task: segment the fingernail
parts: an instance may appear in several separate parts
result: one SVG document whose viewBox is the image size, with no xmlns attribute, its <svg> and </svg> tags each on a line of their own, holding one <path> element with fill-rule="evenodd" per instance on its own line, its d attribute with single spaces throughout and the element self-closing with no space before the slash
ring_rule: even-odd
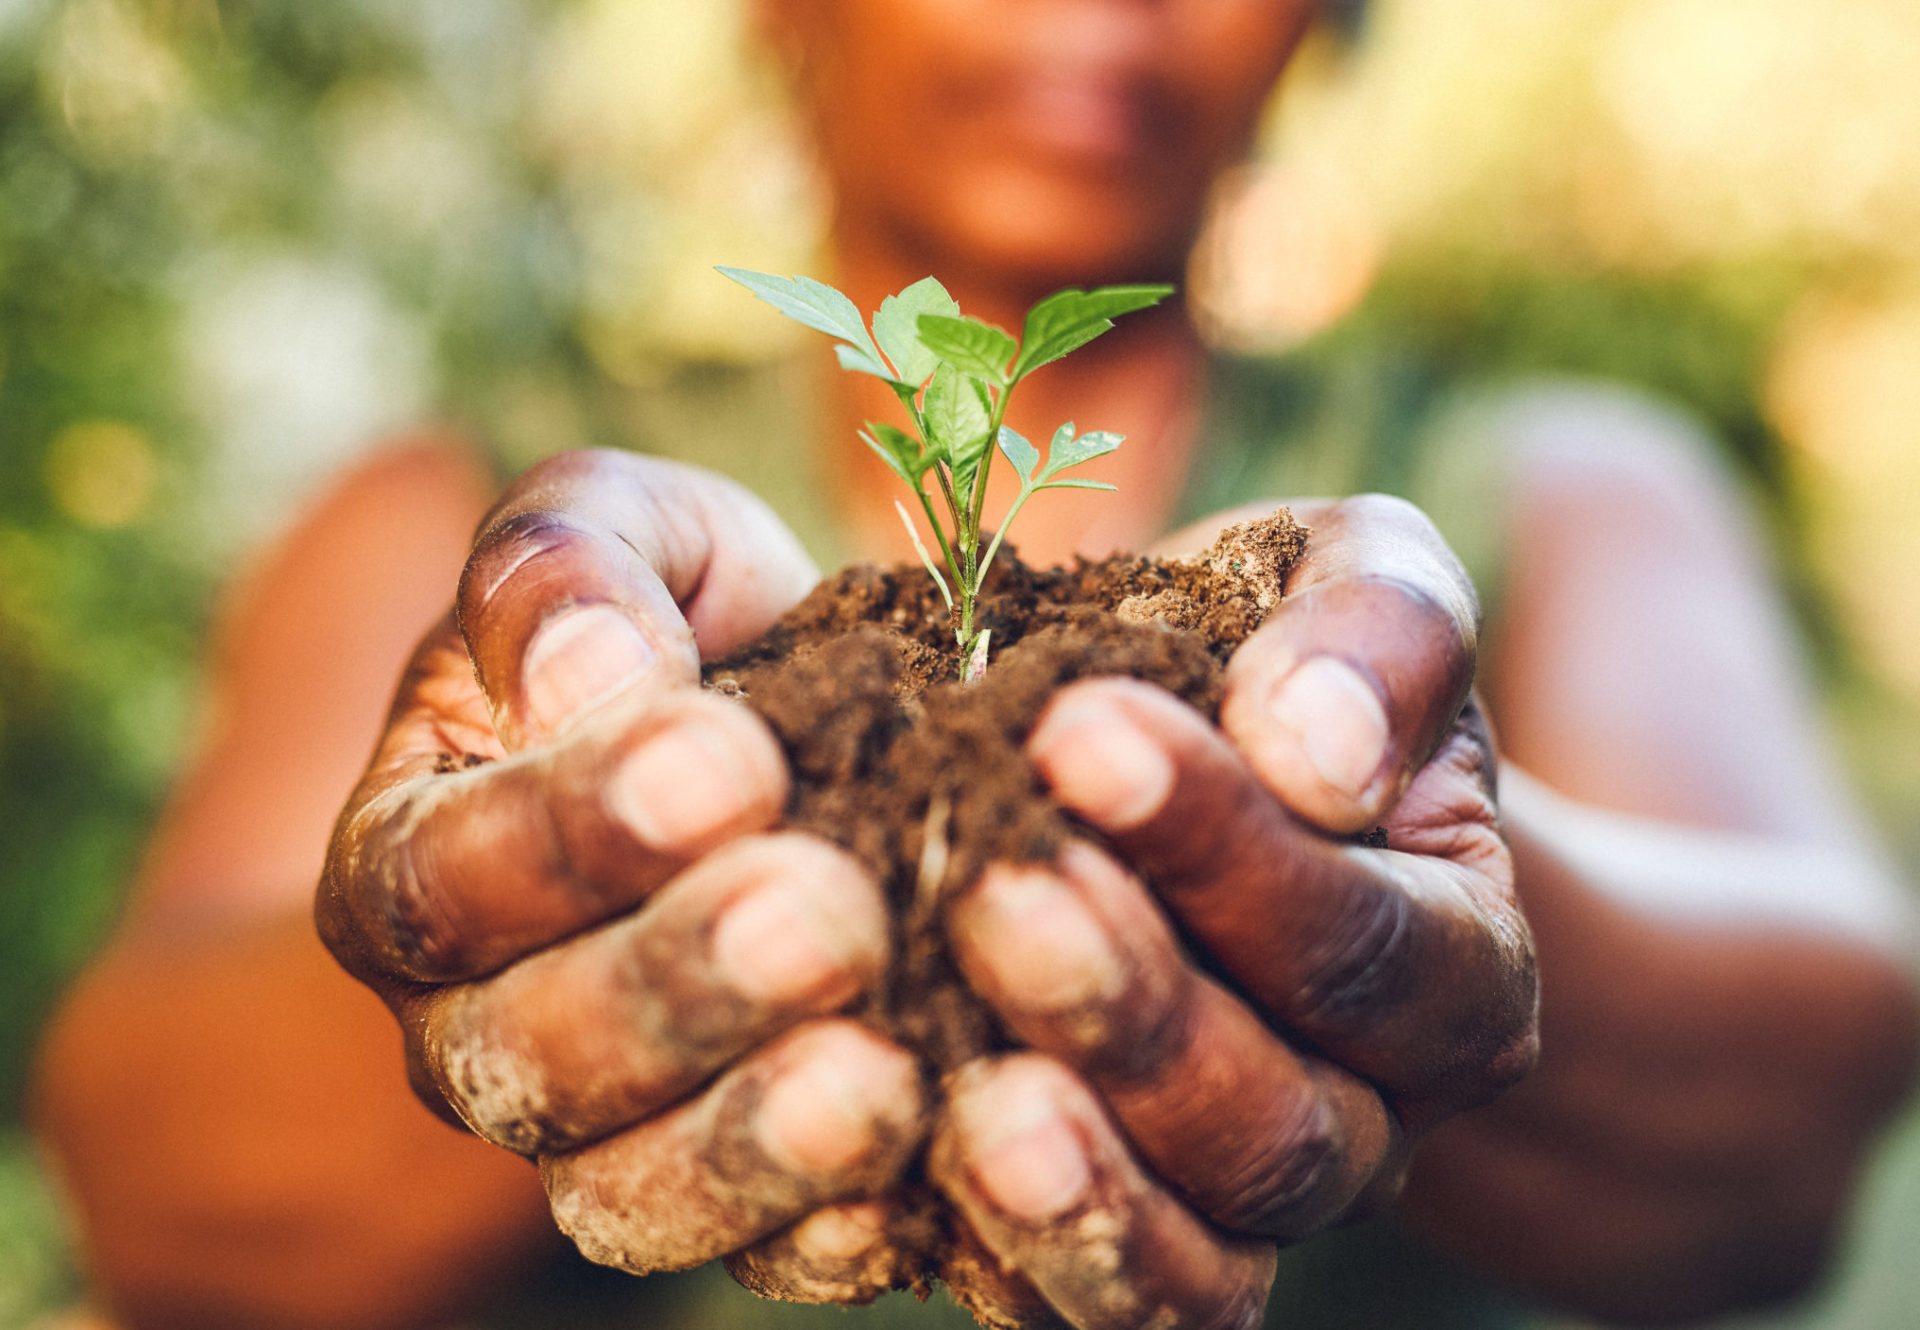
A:
<svg viewBox="0 0 1920 1330">
<path fill-rule="evenodd" d="M 792 1003 L 811 996 L 851 998 L 858 987 L 857 964 L 875 957 L 877 951 L 873 913 L 833 883 L 802 881 L 781 881 L 753 890 L 726 909 L 716 926 L 712 942 L 716 965 L 731 988 L 750 999 L 774 1003 Z"/>
<path fill-rule="evenodd" d="M 1371 784 L 1384 757 L 1388 739 L 1388 722 L 1376 691 L 1353 668 L 1330 656 L 1315 656 L 1300 664 L 1283 680 L 1269 702 L 1269 716 L 1291 735 L 1312 768 L 1328 786 L 1357 799 Z"/>
<path fill-rule="evenodd" d="M 1165 750 L 1111 703 L 1097 699 L 1069 697 L 1051 710 L 1031 738 L 1029 752 L 1052 786 L 1056 799 L 1106 830 L 1129 830 L 1144 823 L 1163 809 L 1174 785 L 1174 770 Z"/>
<path fill-rule="evenodd" d="M 960 902 L 954 920 L 975 963 L 985 966 L 1007 1000 L 1029 1010 L 1050 1011 L 1072 1010 L 1119 996 L 1125 985 L 1125 969 L 1106 928 L 1056 876 L 1043 870 L 997 866 L 989 869 L 976 889 Z"/>
<path fill-rule="evenodd" d="M 762 1097 L 756 1127 L 761 1146 L 778 1165 L 817 1176 L 842 1172 L 857 1164 L 874 1145 L 877 1112 L 904 1093 L 901 1056 L 860 1035 L 817 1039 L 805 1060 L 773 1081 Z"/>
<path fill-rule="evenodd" d="M 649 641 L 621 611 L 611 605 L 596 605 L 563 613 L 542 626 L 526 652 L 523 675 L 528 708 L 535 722 L 551 734 L 575 716 L 628 687 L 651 669 L 659 657 Z"/>
<path fill-rule="evenodd" d="M 993 1120 L 978 1122 L 978 1103 L 962 1125 L 970 1131 L 968 1154 L 973 1178 L 989 1200 L 1013 1218 L 1045 1222 L 1077 1206 L 1093 1184 L 1085 1145 L 1040 1086 L 1016 1085 L 996 1097 Z"/>
<path fill-rule="evenodd" d="M 709 723 L 694 722 L 675 725 L 649 738 L 620 765 L 607 785 L 608 807 L 648 846 L 671 851 L 688 849 L 739 821 L 765 792 L 765 781 L 738 747 Z"/>
</svg>

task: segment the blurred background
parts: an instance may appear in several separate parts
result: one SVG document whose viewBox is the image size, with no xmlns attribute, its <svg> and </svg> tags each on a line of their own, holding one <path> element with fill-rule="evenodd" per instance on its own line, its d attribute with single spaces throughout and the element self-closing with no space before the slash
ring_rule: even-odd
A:
<svg viewBox="0 0 1920 1330">
<path fill-rule="evenodd" d="M 739 364 L 790 352 L 787 330 L 710 273 L 716 261 L 780 272 L 817 270 L 824 204 L 771 67 L 751 50 L 737 0 L 0 0 L 0 1330 L 33 1325 L 73 1302 L 79 1282 L 18 1116 L 33 1034 L 59 986 L 109 927 L 155 802 L 191 737 L 200 638 L 224 572 L 382 432 L 443 420 L 476 434 L 513 467 L 564 447 L 642 439 L 648 387 L 690 364 Z M 1233 349 L 1276 352 L 1317 342 L 1333 353 L 1487 378 L 1548 372 L 1623 378 L 1678 402 L 1712 424 L 1771 527 L 1855 771 L 1912 876 L 1920 874 L 1920 315 L 1920 4 L 1892 0 L 1377 0 L 1358 42 L 1318 39 L 1277 99 L 1259 158 L 1224 195 L 1191 281 L 1209 335 Z M 1879 1166 L 1840 1281 L 1817 1307 L 1751 1325 L 1894 1330 L 1920 1306 L 1920 1124 L 1899 1133 Z"/>
</svg>

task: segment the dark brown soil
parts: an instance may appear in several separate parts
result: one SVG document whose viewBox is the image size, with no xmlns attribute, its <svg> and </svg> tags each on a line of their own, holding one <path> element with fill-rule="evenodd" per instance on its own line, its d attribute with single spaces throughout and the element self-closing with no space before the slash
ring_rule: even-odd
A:
<svg viewBox="0 0 1920 1330">
<path fill-rule="evenodd" d="M 993 633 L 986 678 L 970 685 L 957 682 L 959 662 L 948 610 L 924 568 L 855 566 L 826 581 L 755 644 L 707 668 L 708 687 L 742 698 L 768 721 L 787 752 L 795 779 L 786 822 L 845 846 L 877 875 L 895 908 L 897 962 L 863 1014 L 866 1020 L 923 1056 L 935 1076 L 1011 1042 L 953 971 L 938 922 L 944 899 L 993 860 L 1050 861 L 1073 825 L 1047 798 L 1022 745 L 1053 692 L 1076 679 L 1124 674 L 1165 687 L 1211 717 L 1217 714 L 1225 659 L 1265 617 L 1307 536 L 1283 508 L 1271 517 L 1230 528 L 1205 556 L 1178 562 L 1120 556 L 1067 569 L 1032 570 L 1003 549 L 980 600 L 979 621 Z M 962 1272 L 980 1265 L 948 1217 L 921 1212 L 895 1235 L 903 1257 L 895 1280 L 924 1289 L 927 1277 L 943 1273 L 960 1301 L 973 1305 Z"/>
</svg>

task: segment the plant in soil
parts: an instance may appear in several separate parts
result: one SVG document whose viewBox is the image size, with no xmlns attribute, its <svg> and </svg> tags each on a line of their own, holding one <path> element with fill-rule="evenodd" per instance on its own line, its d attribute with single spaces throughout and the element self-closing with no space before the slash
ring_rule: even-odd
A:
<svg viewBox="0 0 1920 1330">
<path fill-rule="evenodd" d="M 1020 339 L 962 314 L 931 277 L 884 301 L 869 332 L 851 300 L 821 283 L 722 269 L 784 312 L 837 338 L 841 364 L 892 384 L 911 428 L 870 424 L 862 437 L 914 491 L 939 540 L 939 564 L 921 547 L 925 570 L 855 565 L 826 580 L 757 642 L 706 667 L 707 687 L 740 698 L 771 725 L 793 769 L 787 824 L 826 837 L 851 851 L 879 878 L 893 911 L 894 962 L 861 1011 L 864 1020 L 920 1055 L 939 1103 L 938 1079 L 1016 1042 L 966 986 L 948 950 L 942 919 L 945 903 L 994 861 L 1050 863 L 1069 838 L 1099 839 L 1050 801 L 1022 746 L 1053 694 L 1076 679 L 1123 674 L 1161 686 L 1215 718 L 1226 659 L 1268 613 L 1308 534 L 1284 511 L 1227 529 L 1203 556 L 1176 561 L 1120 555 L 1067 568 L 1030 569 L 1002 539 L 1009 521 L 1039 489 L 1094 484 L 1059 473 L 1118 447 L 1118 435 L 1058 430 L 1043 465 L 1032 445 L 1002 424 L 1010 391 L 1028 374 L 1106 332 L 1115 316 L 1158 302 L 1169 287 L 1120 287 L 1058 293 L 1033 308 Z M 925 1295 L 936 1278 L 985 1325 L 1007 1327 L 1059 1324 L 1017 1272 L 1003 1269 L 915 1167 L 903 1183 L 886 1241 L 854 1279 L 839 1271 L 813 1278 L 789 1247 L 776 1274 L 760 1248 L 729 1261 L 746 1286 L 772 1295 L 857 1303 L 902 1286 Z M 992 438 L 1021 479 L 1017 499 L 999 531 L 983 543 L 979 524 Z M 1112 1268 L 1131 1236 L 1088 1215 L 1089 1268 Z M 993 670 L 984 669 L 988 641 L 996 646 Z"/>
<path fill-rule="evenodd" d="M 1153 306 L 1173 292 L 1171 286 L 1135 285 L 1059 291 L 1030 310 L 1019 341 L 996 326 L 963 315 L 945 288 L 931 275 L 884 299 L 869 329 L 851 300 L 831 286 L 803 277 L 783 278 L 725 266 L 719 270 L 786 315 L 835 338 L 841 367 L 880 378 L 892 388 L 909 418 L 909 429 L 871 421 L 860 437 L 913 491 L 937 540 L 946 576 L 927 552 L 906 509 L 896 500 L 896 510 L 955 621 L 955 636 L 968 680 L 984 675 L 991 630 L 977 625 L 978 596 L 1007 530 L 1032 495 L 1046 489 L 1114 490 L 1110 485 L 1060 473 L 1118 449 L 1123 436 L 1098 430 L 1079 435 L 1071 421 L 1054 432 L 1044 466 L 1033 444 L 1003 423 L 1013 391 L 1024 378 L 1111 330 L 1113 318 Z M 992 440 L 1021 480 L 1018 495 L 983 553 L 980 527 L 993 455 Z M 925 484 L 931 477 L 947 517 L 944 523 Z"/>
</svg>

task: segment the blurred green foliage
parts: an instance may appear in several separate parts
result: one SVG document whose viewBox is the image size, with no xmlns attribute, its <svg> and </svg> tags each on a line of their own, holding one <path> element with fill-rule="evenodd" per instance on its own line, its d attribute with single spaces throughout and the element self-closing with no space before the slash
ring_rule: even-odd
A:
<svg viewBox="0 0 1920 1330">
<path fill-rule="evenodd" d="M 545 370 L 564 385 L 585 373 L 571 339 L 566 240 L 511 128 L 520 93 L 514 32 L 528 25 L 533 5 L 480 0 L 471 5 L 260 0 L 223 3 L 8 0 L 0 5 L 0 824 L 0 1116 L 15 1114 L 33 1032 L 57 987 L 104 934 L 190 722 L 191 695 L 218 560 L 232 551 L 203 530 L 218 427 L 192 392 L 192 298 L 204 272 L 222 256 L 271 249 L 322 256 L 360 271 L 429 337 L 432 373 L 417 409 L 485 395 L 502 365 Z M 470 141 L 491 147 L 489 208 L 456 230 L 410 233 L 343 205 L 324 139 L 328 102 L 347 86 L 404 88 Z M 76 428 L 103 423 L 133 442 L 135 474 L 81 481 L 148 492 L 63 495 L 56 454 Z"/>
<path fill-rule="evenodd" d="M 0 839 L 0 1011 L 0 1101 L 13 1106 L 33 1022 L 58 982 L 98 938 L 171 758 L 198 633 L 204 586 L 145 529 L 95 530 L 80 526 L 54 508 L 44 479 L 49 448 L 63 427 L 92 417 L 124 420 L 171 444 L 183 472 L 193 460 L 169 384 L 165 267 L 182 222 L 164 173 L 95 163 L 76 151 L 40 92 L 35 24 L 15 14 L 0 50 L 0 375 L 0 802 L 7 831 Z"/>
</svg>

